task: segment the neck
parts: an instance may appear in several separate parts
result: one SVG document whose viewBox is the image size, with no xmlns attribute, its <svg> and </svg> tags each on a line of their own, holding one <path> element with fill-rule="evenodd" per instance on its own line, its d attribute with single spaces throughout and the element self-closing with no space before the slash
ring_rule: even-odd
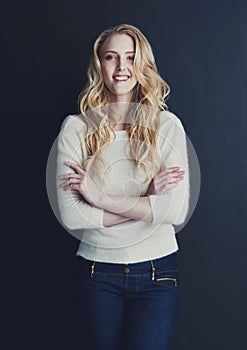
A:
<svg viewBox="0 0 247 350">
<path fill-rule="evenodd" d="M 125 126 L 124 126 L 126 118 L 127 112 L 129 108 L 130 103 L 128 102 L 116 102 L 114 103 L 110 103 L 108 113 L 109 111 L 109 119 L 111 124 L 114 125 L 114 128 L 123 130 Z"/>
<path fill-rule="evenodd" d="M 129 93 L 121 95 L 117 95 L 113 94 L 110 93 L 110 103 L 130 103 L 132 101 L 133 91 L 130 91 Z"/>
</svg>

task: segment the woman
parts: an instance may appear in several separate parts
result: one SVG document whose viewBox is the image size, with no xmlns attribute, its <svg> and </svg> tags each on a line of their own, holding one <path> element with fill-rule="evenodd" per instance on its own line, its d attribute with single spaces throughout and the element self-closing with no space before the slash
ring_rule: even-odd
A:
<svg viewBox="0 0 247 350">
<path fill-rule="evenodd" d="M 169 86 L 158 74 L 151 47 L 144 35 L 135 26 L 123 24 L 108 29 L 101 33 L 95 42 L 93 54 L 88 71 L 88 82 L 79 98 L 81 114 L 77 115 L 69 115 L 63 122 L 58 140 L 57 177 L 62 181 L 57 189 L 58 203 L 62 221 L 68 230 L 79 232 L 81 241 L 76 253 L 78 262 L 76 283 L 78 307 L 81 324 L 82 336 L 89 350 L 135 350 L 168 349 L 177 314 L 179 285 L 176 255 L 178 248 L 173 225 L 180 225 L 184 222 L 188 213 L 189 201 L 189 183 L 188 162 L 185 133 L 181 121 L 169 111 L 164 101 L 170 91 Z"/>
</svg>

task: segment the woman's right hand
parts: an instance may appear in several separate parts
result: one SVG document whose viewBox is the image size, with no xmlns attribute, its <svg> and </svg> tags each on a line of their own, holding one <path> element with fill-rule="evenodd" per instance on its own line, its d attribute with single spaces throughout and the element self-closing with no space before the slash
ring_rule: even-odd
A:
<svg viewBox="0 0 247 350">
<path fill-rule="evenodd" d="M 160 172 L 153 178 L 149 186 L 146 196 L 153 195 L 161 195 L 165 193 L 168 190 L 178 185 L 179 181 L 183 180 L 185 172 L 178 167 L 171 167 L 169 168 L 162 168 Z"/>
</svg>

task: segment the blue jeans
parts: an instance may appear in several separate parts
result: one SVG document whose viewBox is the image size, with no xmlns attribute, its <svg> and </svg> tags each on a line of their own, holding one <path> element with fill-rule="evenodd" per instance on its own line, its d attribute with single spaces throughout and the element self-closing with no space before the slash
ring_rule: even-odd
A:
<svg viewBox="0 0 247 350">
<path fill-rule="evenodd" d="M 76 278 L 76 302 L 80 324 L 80 334 L 85 344 L 84 350 L 168 350 L 170 341 L 172 336 L 177 316 L 179 293 L 178 271 L 175 252 L 167 256 L 145 262 L 126 264 L 104 263 L 87 260 L 81 257 L 77 257 Z"/>
</svg>

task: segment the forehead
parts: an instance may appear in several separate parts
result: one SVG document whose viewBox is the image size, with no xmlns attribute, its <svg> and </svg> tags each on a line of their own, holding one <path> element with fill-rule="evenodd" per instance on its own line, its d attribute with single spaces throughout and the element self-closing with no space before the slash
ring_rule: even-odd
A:
<svg viewBox="0 0 247 350">
<path fill-rule="evenodd" d="M 105 51 L 112 50 L 120 53 L 128 51 L 134 51 L 135 47 L 133 38 L 126 34 L 115 34 L 107 38 L 102 47 L 102 52 L 104 53 Z"/>
</svg>

